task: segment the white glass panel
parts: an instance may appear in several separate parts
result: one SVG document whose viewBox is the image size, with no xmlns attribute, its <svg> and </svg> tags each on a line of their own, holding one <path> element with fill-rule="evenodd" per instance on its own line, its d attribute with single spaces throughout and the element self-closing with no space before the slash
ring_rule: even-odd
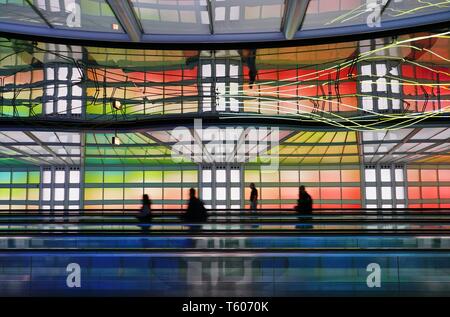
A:
<svg viewBox="0 0 450 317">
<path fill-rule="evenodd" d="M 203 188 L 202 191 L 202 199 L 205 200 L 211 200 L 211 188 Z"/>
<path fill-rule="evenodd" d="M 224 187 L 217 187 L 216 190 L 216 200 L 225 200 L 226 198 L 226 188 Z"/>
<path fill-rule="evenodd" d="M 240 200 L 240 188 L 238 187 L 232 187 L 231 190 L 231 200 Z"/>
<path fill-rule="evenodd" d="M 223 183 L 227 182 L 226 175 L 226 170 L 222 169 L 218 169 L 217 171 L 216 169 L 216 182 Z"/>
<path fill-rule="evenodd" d="M 377 196 L 376 187 L 366 187 L 366 199 L 369 200 L 373 200 L 377 199 Z"/>
<path fill-rule="evenodd" d="M 371 74 L 371 65 L 364 65 L 361 67 L 362 75 L 365 76 L 370 76 Z"/>
<path fill-rule="evenodd" d="M 55 198 L 54 196 L 55 201 L 64 201 L 64 188 L 55 188 L 54 195 L 55 193 Z"/>
<path fill-rule="evenodd" d="M 44 188 L 43 191 L 43 200 L 46 201 L 50 201 L 51 197 L 51 192 L 50 188 Z"/>
<path fill-rule="evenodd" d="M 240 182 L 240 170 L 236 170 L 232 169 L 231 171 L 230 169 L 230 181 L 234 183 L 236 183 Z"/>
<path fill-rule="evenodd" d="M 365 172 L 365 178 L 366 182 L 375 182 L 376 180 L 376 178 L 375 169 L 366 169 Z"/>
<path fill-rule="evenodd" d="M 361 90 L 363 92 L 371 92 L 371 90 L 372 92 L 371 81 L 362 81 L 362 85 Z"/>
<path fill-rule="evenodd" d="M 240 12 L 240 7 L 238 6 L 234 6 L 230 7 L 230 21 L 235 21 L 239 20 Z"/>
<path fill-rule="evenodd" d="M 225 7 L 219 7 L 215 8 L 215 21 L 224 21 L 225 19 Z"/>
<path fill-rule="evenodd" d="M 404 174 L 403 173 L 403 169 L 395 169 L 395 178 L 397 182 L 399 182 L 403 181 Z"/>
<path fill-rule="evenodd" d="M 381 181 L 384 182 L 390 182 L 391 180 L 391 178 L 390 169 L 381 169 L 380 171 L 381 177 Z"/>
<path fill-rule="evenodd" d="M 70 188 L 69 191 L 69 200 L 74 201 L 79 200 L 80 196 L 80 192 L 79 188 Z"/>
<path fill-rule="evenodd" d="M 51 171 L 44 171 L 43 174 L 43 183 L 47 184 L 51 183 Z"/>
<path fill-rule="evenodd" d="M 363 105 L 363 109 L 366 110 L 373 110 L 373 99 L 370 97 L 363 97 L 362 99 Z"/>
<path fill-rule="evenodd" d="M 381 187 L 381 191 L 382 197 L 383 200 L 388 199 L 392 199 L 392 197 L 391 188 L 389 187 Z"/>
<path fill-rule="evenodd" d="M 202 170 L 202 182 L 205 183 L 210 183 L 211 181 L 211 170 Z"/>
<path fill-rule="evenodd" d="M 381 98 L 378 98 L 378 107 L 380 110 L 384 110 L 388 109 L 388 103 L 387 98 L 383 97 L 379 97 Z"/>
<path fill-rule="evenodd" d="M 67 80 L 68 78 L 68 68 L 66 67 L 60 67 L 58 70 L 58 79 L 61 80 Z"/>
<path fill-rule="evenodd" d="M 64 184 L 65 182 L 65 171 L 61 170 L 62 171 L 57 170 L 56 172 L 55 170 L 55 183 L 58 184 Z"/>
<path fill-rule="evenodd" d="M 399 199 L 404 199 L 404 187 L 402 187 L 398 186 L 400 187 L 396 187 L 396 198 Z"/>
<path fill-rule="evenodd" d="M 211 65 L 209 64 L 207 65 L 203 65 L 202 68 L 202 76 L 205 77 L 211 77 Z"/>
<path fill-rule="evenodd" d="M 80 181 L 80 171 L 79 171 L 74 170 L 69 172 L 70 183 L 79 183 Z"/>
</svg>

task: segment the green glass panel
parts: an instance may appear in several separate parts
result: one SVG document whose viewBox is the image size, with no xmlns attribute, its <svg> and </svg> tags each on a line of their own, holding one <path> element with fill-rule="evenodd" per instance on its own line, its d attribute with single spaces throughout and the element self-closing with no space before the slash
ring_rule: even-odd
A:
<svg viewBox="0 0 450 317">
<path fill-rule="evenodd" d="M 8 200 L 10 199 L 9 195 L 10 197 L 10 189 L 8 188 L 0 188 L 0 200 Z"/>
<path fill-rule="evenodd" d="M 26 184 L 27 182 L 27 172 L 13 172 L 12 175 L 12 183 L 15 184 Z"/>
<path fill-rule="evenodd" d="M 162 171 L 145 171 L 145 182 L 148 183 L 161 183 L 162 181 Z"/>
<path fill-rule="evenodd" d="M 40 182 L 40 172 L 36 171 L 32 172 L 29 172 L 28 175 L 28 183 L 31 184 L 39 184 Z"/>
<path fill-rule="evenodd" d="M 3 184 L 10 184 L 11 173 L 9 172 L 0 172 L 0 183 Z"/>
<path fill-rule="evenodd" d="M 183 171 L 183 183 L 193 183 L 198 181 L 198 171 Z"/>
<path fill-rule="evenodd" d="M 86 171 L 85 174 L 85 182 L 88 183 L 103 183 L 103 172 L 101 171 Z"/>
<path fill-rule="evenodd" d="M 143 181 L 143 172 L 141 171 L 126 171 L 125 174 L 125 183 L 142 183 Z"/>
<path fill-rule="evenodd" d="M 123 183 L 123 172 L 121 171 L 105 171 L 104 174 L 104 182 L 107 183 Z"/>
<path fill-rule="evenodd" d="M 26 200 L 26 189 L 24 188 L 12 188 L 11 191 L 11 200 Z"/>
</svg>

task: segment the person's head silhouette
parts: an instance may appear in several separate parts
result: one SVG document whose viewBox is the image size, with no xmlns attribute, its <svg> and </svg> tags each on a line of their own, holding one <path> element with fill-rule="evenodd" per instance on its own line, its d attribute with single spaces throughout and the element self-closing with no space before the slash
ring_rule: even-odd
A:
<svg viewBox="0 0 450 317">
<path fill-rule="evenodd" d="M 149 196 L 147 195 L 149 194 L 144 194 L 142 200 L 143 204 L 149 204 L 150 200 Z"/>
<path fill-rule="evenodd" d="M 194 188 L 190 188 L 189 192 L 189 196 L 191 200 L 192 199 L 195 198 L 196 194 L 196 190 Z"/>
<path fill-rule="evenodd" d="M 299 189 L 300 192 L 305 192 L 306 190 L 305 191 L 305 186 L 303 185 L 301 185 Z"/>
<path fill-rule="evenodd" d="M 255 188 L 255 184 L 253 183 L 251 183 L 250 186 L 250 188 L 254 189 Z"/>
</svg>

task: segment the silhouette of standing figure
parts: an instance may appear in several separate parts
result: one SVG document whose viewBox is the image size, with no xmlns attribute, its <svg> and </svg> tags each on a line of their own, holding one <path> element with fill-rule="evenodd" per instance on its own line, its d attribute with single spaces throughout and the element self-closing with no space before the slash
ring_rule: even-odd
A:
<svg viewBox="0 0 450 317">
<path fill-rule="evenodd" d="M 299 189 L 299 198 L 297 202 L 297 206 L 295 208 L 298 212 L 306 214 L 311 214 L 312 212 L 312 207 L 313 201 L 310 195 L 306 192 L 305 187 L 306 186 L 301 185 Z"/>
<path fill-rule="evenodd" d="M 137 219 L 141 222 L 147 222 L 145 223 L 151 222 L 152 218 L 151 211 L 151 206 L 152 202 L 148 195 L 146 194 L 144 194 L 142 200 L 142 205 L 140 214 L 137 217 Z M 148 230 L 149 228 L 149 226 L 143 226 L 143 230 Z"/>
<path fill-rule="evenodd" d="M 250 197 L 250 208 L 251 210 L 255 210 L 257 209 L 258 197 L 258 192 L 256 188 L 254 183 L 251 183 L 250 186 L 251 190 Z"/>
<path fill-rule="evenodd" d="M 202 201 L 196 197 L 196 191 L 194 188 L 190 188 L 189 193 L 189 200 L 187 210 L 183 217 L 185 221 L 200 222 L 206 221 L 208 216 L 207 211 L 204 205 L 203 201 Z"/>
</svg>

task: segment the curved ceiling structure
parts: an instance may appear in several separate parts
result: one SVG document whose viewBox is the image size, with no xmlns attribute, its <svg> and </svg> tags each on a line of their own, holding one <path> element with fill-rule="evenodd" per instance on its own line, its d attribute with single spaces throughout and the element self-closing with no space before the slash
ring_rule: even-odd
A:
<svg viewBox="0 0 450 317">
<path fill-rule="evenodd" d="M 398 31 L 422 26 L 439 24 L 450 20 L 450 0 L 387 0 L 379 1 L 357 0 L 248 0 L 244 2 L 233 0 L 177 0 L 171 1 L 151 0 L 3 0 L 0 3 L 0 33 L 4 34 L 36 37 L 55 41 L 74 40 L 122 44 L 154 44 L 207 43 L 211 45 L 215 43 L 232 43 L 319 39 L 352 36 L 394 30 Z"/>
</svg>

